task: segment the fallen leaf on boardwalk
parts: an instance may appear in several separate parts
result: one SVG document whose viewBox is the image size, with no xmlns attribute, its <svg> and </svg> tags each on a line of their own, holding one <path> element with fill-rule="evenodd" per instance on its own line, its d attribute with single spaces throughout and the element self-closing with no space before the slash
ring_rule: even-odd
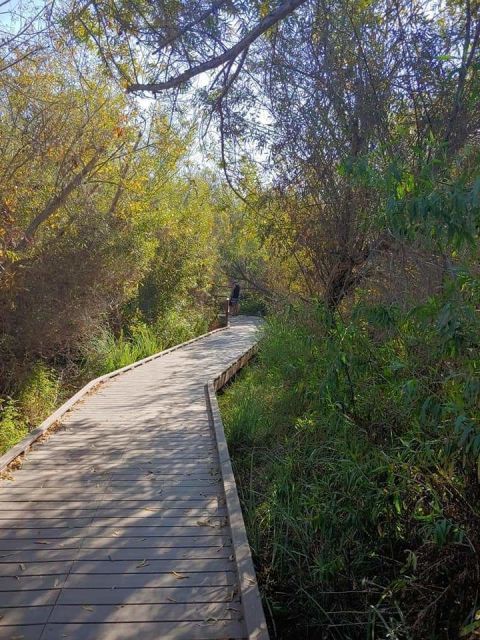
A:
<svg viewBox="0 0 480 640">
<path fill-rule="evenodd" d="M 50 544 L 50 541 L 44 540 L 39 540 L 35 541 L 35 544 L 39 544 L 46 545 Z"/>
<path fill-rule="evenodd" d="M 93 607 L 85 605 L 83 605 L 82 608 L 87 611 L 93 612 L 94 611 Z"/>
<path fill-rule="evenodd" d="M 181 575 L 175 571 L 172 571 L 171 574 L 176 578 L 180 580 L 181 579 L 187 579 L 188 577 L 189 576 L 185 576 Z"/>
<path fill-rule="evenodd" d="M 167 597 L 166 599 L 170 602 L 174 603 L 178 603 L 178 601 L 171 597 Z"/>
<path fill-rule="evenodd" d="M 149 563 L 145 558 L 142 562 L 137 565 L 136 564 L 136 568 L 139 568 L 150 565 L 149 564 Z"/>
<path fill-rule="evenodd" d="M 248 577 L 247 580 L 250 584 L 256 584 L 256 580 L 250 577 Z"/>
<path fill-rule="evenodd" d="M 232 561 L 234 560 L 234 556 L 235 555 L 231 554 L 228 559 L 231 561 Z"/>
<path fill-rule="evenodd" d="M 20 562 L 19 567 L 22 571 L 25 571 L 26 567 L 25 564 L 21 563 Z"/>
<path fill-rule="evenodd" d="M 221 521 L 217 523 L 213 522 L 209 519 L 207 520 L 198 520 L 197 523 L 200 526 L 206 526 L 217 529 L 222 528 L 226 525 Z"/>
</svg>

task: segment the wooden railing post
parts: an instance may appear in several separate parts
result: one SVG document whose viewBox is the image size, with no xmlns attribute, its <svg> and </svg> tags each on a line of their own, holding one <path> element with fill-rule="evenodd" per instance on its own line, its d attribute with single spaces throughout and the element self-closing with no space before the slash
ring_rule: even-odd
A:
<svg viewBox="0 0 480 640">
<path fill-rule="evenodd" d="M 229 312 L 230 300 L 228 297 L 225 302 L 225 313 L 226 325 L 228 328 L 229 322 Z"/>
</svg>

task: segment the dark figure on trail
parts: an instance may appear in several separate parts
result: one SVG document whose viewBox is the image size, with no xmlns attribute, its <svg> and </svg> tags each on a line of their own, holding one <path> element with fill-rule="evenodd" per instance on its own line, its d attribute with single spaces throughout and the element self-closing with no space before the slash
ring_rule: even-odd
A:
<svg viewBox="0 0 480 640">
<path fill-rule="evenodd" d="M 230 312 L 232 315 L 236 315 L 238 313 L 239 309 L 240 286 L 238 283 L 235 283 L 230 298 L 229 302 Z"/>
</svg>

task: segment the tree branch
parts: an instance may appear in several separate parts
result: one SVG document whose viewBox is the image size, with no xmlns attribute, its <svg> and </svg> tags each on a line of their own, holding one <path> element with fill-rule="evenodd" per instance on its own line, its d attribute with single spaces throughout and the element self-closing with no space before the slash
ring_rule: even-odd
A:
<svg viewBox="0 0 480 640">
<path fill-rule="evenodd" d="M 264 18 L 240 40 L 232 47 L 221 54 L 196 66 L 190 68 L 176 76 L 170 78 L 164 82 L 156 83 L 136 84 L 132 84 L 127 88 L 127 92 L 133 93 L 134 92 L 146 91 L 154 93 L 177 87 L 185 83 L 191 79 L 205 72 L 216 68 L 235 59 L 239 55 L 266 31 L 292 13 L 308 0 L 287 0 Z"/>
<path fill-rule="evenodd" d="M 22 239 L 17 246 L 16 249 L 20 251 L 24 250 L 32 240 L 39 226 L 61 207 L 71 193 L 82 183 L 85 178 L 95 167 L 104 149 L 100 149 L 89 161 L 70 181 L 58 194 L 51 199 L 45 207 L 31 222 L 24 233 Z"/>
</svg>

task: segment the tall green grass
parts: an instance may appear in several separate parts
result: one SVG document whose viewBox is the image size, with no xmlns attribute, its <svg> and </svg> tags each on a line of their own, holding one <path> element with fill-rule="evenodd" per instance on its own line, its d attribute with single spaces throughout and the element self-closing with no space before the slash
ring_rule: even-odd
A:
<svg viewBox="0 0 480 640">
<path fill-rule="evenodd" d="M 125 366 L 175 345 L 186 341 L 207 331 L 210 318 L 200 311 L 172 309 L 152 324 L 148 324 L 140 320 L 134 322 L 117 336 L 108 327 L 104 328 L 87 342 L 84 349 L 85 359 L 84 366 L 85 370 L 96 375 L 101 375 Z"/>
<path fill-rule="evenodd" d="M 0 454 L 16 444 L 20 440 L 27 435 L 30 427 L 38 425 L 53 411 L 58 401 L 60 382 L 55 371 L 41 362 L 36 362 L 24 376 L 23 380 L 20 384 L 15 398 L 10 397 L 0 398 Z"/>
<path fill-rule="evenodd" d="M 85 368 L 95 375 L 102 375 L 126 366 L 163 349 L 157 336 L 148 326 L 138 331 L 132 336 L 128 336 L 122 331 L 117 338 L 112 331 L 105 327 L 99 335 L 93 337 L 88 343 L 86 350 Z"/>
<path fill-rule="evenodd" d="M 480 495 L 478 477 L 480 445 L 480 327 L 472 282 L 465 281 L 445 295 L 406 312 L 397 308 L 358 304 L 347 321 L 332 317 L 322 308 L 293 308 L 267 322 L 258 360 L 221 398 L 221 406 L 240 489 L 245 518 L 274 635 L 283 638 L 332 638 L 447 639 L 467 636 L 479 627 L 477 598 L 480 540 Z"/>
<path fill-rule="evenodd" d="M 16 402 L 11 398 L 2 398 L 0 401 L 0 454 L 12 447 L 20 440 L 27 435 L 28 431 L 27 425 L 24 419 L 21 415 Z"/>
</svg>

